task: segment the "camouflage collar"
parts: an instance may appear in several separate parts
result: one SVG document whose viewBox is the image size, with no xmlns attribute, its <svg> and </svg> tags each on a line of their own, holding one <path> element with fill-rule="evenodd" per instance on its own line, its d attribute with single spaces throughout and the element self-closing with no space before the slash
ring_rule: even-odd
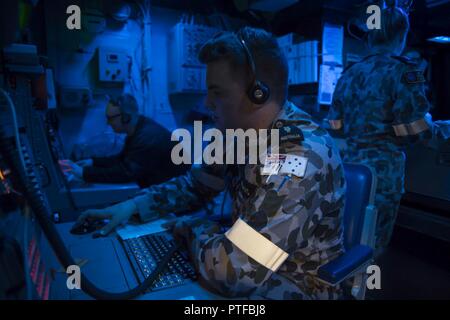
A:
<svg viewBox="0 0 450 320">
<path fill-rule="evenodd" d="M 304 139 L 303 133 L 299 126 L 302 125 L 309 125 L 311 122 L 311 117 L 306 113 L 289 101 L 286 102 L 273 122 L 272 121 L 271 129 L 280 129 L 280 143 L 288 140 L 292 141 L 293 140 L 303 141 Z"/>
<path fill-rule="evenodd" d="M 289 101 L 287 101 L 283 106 L 275 119 L 272 123 L 270 128 L 272 129 L 276 128 L 279 129 L 285 126 L 295 125 L 297 126 L 301 124 L 305 125 L 310 124 L 311 120 L 311 116 Z"/>
</svg>

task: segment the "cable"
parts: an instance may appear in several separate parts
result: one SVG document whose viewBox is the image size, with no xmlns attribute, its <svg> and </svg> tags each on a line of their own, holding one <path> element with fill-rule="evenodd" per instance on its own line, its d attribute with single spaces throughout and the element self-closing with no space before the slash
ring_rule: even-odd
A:
<svg viewBox="0 0 450 320">
<path fill-rule="evenodd" d="M 2 88 L 0 88 L 0 92 L 5 98 L 11 114 L 13 119 L 13 123 L 15 141 L 16 147 L 19 151 L 18 153 L 21 165 L 25 169 L 26 167 L 24 157 L 22 151 L 22 147 L 19 134 L 17 122 L 17 118 L 14 105 L 8 93 Z M 26 246 L 28 246 L 28 230 L 29 216 L 29 212 L 26 212 L 25 217 L 23 235 L 24 250 L 23 251 L 23 257 L 25 273 L 25 277 L 27 286 L 27 299 L 32 299 L 30 272 L 26 253 L 27 251 Z"/>
<path fill-rule="evenodd" d="M 221 204 L 220 224 L 222 231 L 225 232 L 224 212 L 225 203 L 229 192 L 229 190 L 231 183 L 231 179 L 226 172 L 225 177 L 225 188 Z"/>
<path fill-rule="evenodd" d="M 24 192 L 26 198 L 52 248 L 61 264 L 66 268 L 71 265 L 76 265 L 74 259 L 72 258 L 54 225 L 50 219 L 50 212 L 43 200 L 43 196 L 32 166 L 31 159 L 28 167 L 24 160 L 23 152 L 19 143 L 17 125 L 13 104 L 11 100 L 7 99 L 12 112 L 15 129 L 17 148 L 6 136 L 0 126 L 0 149 L 4 154 L 5 158 L 10 161 L 11 171 L 18 175 L 18 181 L 19 186 Z M 98 288 L 81 272 L 81 289 L 94 298 L 111 300 L 120 299 L 131 299 L 149 289 L 158 276 L 162 272 L 173 255 L 181 246 L 177 244 L 171 247 L 151 275 L 144 280 L 141 284 L 128 291 L 117 293 L 108 292 Z M 3 89 L 1 89 L 2 93 L 7 97 Z"/>
<path fill-rule="evenodd" d="M 18 150 L 20 150 L 19 155 L 21 164 L 24 169 L 25 167 L 25 163 L 23 155 L 21 151 L 21 147 L 19 133 L 18 129 L 16 113 L 15 110 L 14 105 L 9 95 L 4 89 L 0 88 L 0 91 L 4 96 L 13 118 L 13 123 L 15 140 L 16 144 Z"/>
<path fill-rule="evenodd" d="M 221 204 L 221 208 L 220 223 L 222 231 L 225 232 L 224 228 L 224 207 L 227 195 L 228 195 L 228 187 L 225 188 L 227 189 L 225 189 Z"/>
</svg>

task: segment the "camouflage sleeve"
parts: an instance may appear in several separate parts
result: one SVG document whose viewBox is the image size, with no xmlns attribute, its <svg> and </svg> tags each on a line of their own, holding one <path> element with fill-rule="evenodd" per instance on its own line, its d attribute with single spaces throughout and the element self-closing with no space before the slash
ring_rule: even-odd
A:
<svg viewBox="0 0 450 320">
<path fill-rule="evenodd" d="M 429 140 L 432 137 L 430 123 L 426 121 L 426 115 L 430 109 L 430 105 L 425 95 L 424 85 L 425 79 L 421 70 L 417 70 L 410 66 L 406 66 L 402 65 L 402 69 L 398 73 L 399 77 L 397 81 L 397 86 L 395 92 L 395 101 L 393 107 L 393 113 L 395 117 L 393 124 L 394 133 L 396 138 L 396 143 L 401 146 L 425 140 Z"/>
<path fill-rule="evenodd" d="M 334 238 L 333 247 L 342 240 L 339 232 L 340 226 L 336 221 L 337 214 L 327 216 L 327 212 L 337 212 L 343 207 L 342 196 L 333 186 L 345 184 L 339 169 L 340 161 L 333 164 L 326 161 L 325 157 L 331 157 L 331 151 L 319 143 L 315 143 L 311 151 L 306 154 L 299 148 L 291 149 L 288 154 L 307 156 L 309 160 L 304 178 L 282 174 L 267 176 L 260 175 L 261 167 L 255 166 L 253 173 L 258 183 L 256 194 L 246 202 L 252 206 L 247 215 L 242 214 L 238 217 L 244 221 L 252 228 L 289 255 L 300 248 L 328 243 L 325 239 Z M 249 296 L 266 283 L 274 272 L 258 263 L 242 251 L 223 234 L 218 225 L 209 222 L 190 227 L 188 239 L 190 252 L 201 278 L 205 280 L 208 285 L 224 296 L 233 297 L 240 297 Z M 300 272 L 308 272 L 312 271 L 307 259 L 299 265 Z M 320 154 L 317 153 L 316 144 L 319 146 Z M 322 239 L 316 238 L 320 234 Z"/>
<path fill-rule="evenodd" d="M 333 95 L 332 103 L 327 117 L 331 129 L 335 130 L 339 130 L 343 128 L 344 111 L 344 107 L 343 100 L 346 80 L 344 79 L 346 78 L 341 76 L 336 85 Z"/>
<path fill-rule="evenodd" d="M 134 199 L 140 219 L 145 222 L 158 218 L 167 213 L 174 213 L 186 211 L 192 211 L 197 209 L 206 202 L 210 201 L 225 188 L 223 174 L 224 167 L 219 165 L 215 166 L 196 166 L 194 165 L 189 172 L 184 175 L 177 177 L 158 185 L 155 185 L 141 191 Z"/>
</svg>

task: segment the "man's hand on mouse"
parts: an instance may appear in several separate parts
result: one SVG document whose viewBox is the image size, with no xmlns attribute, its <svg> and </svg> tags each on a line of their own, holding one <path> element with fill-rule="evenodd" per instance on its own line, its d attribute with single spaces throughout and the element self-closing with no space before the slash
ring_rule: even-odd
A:
<svg viewBox="0 0 450 320">
<path fill-rule="evenodd" d="M 71 161 L 72 160 L 59 160 L 59 164 L 62 170 L 65 174 L 71 174 L 78 180 L 83 180 L 83 167 Z"/>
<path fill-rule="evenodd" d="M 137 213 L 137 209 L 136 205 L 132 199 L 131 199 L 103 209 L 93 209 L 87 210 L 81 213 L 75 224 L 73 225 L 72 229 L 76 229 L 84 223 L 89 220 L 110 219 L 109 223 L 99 230 L 98 234 L 101 236 L 105 236 L 108 234 L 123 222 L 127 221 L 134 213 Z"/>
<path fill-rule="evenodd" d="M 93 164 L 93 159 L 89 159 L 91 158 L 87 159 L 80 160 L 76 162 L 75 163 L 79 166 L 83 168 L 87 166 L 92 166 Z"/>
</svg>

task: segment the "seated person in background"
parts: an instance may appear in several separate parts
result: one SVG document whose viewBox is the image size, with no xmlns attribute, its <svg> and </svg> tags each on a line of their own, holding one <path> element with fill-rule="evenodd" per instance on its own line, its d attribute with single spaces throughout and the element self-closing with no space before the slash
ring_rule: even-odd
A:
<svg viewBox="0 0 450 320">
<path fill-rule="evenodd" d="M 118 155 L 106 157 L 99 157 L 82 160 L 76 163 L 69 160 L 62 160 L 60 164 L 63 170 L 72 174 L 78 179 L 93 183 L 122 183 L 135 182 L 142 188 L 157 184 L 183 173 L 187 170 L 186 166 L 174 165 L 171 159 L 171 151 L 174 144 L 171 140 L 171 134 L 167 129 L 150 119 L 138 114 L 138 107 L 136 99 L 128 93 L 115 100 L 111 99 L 106 107 L 106 115 L 107 121 L 115 133 L 126 134 L 126 139 L 123 149 Z"/>
</svg>

